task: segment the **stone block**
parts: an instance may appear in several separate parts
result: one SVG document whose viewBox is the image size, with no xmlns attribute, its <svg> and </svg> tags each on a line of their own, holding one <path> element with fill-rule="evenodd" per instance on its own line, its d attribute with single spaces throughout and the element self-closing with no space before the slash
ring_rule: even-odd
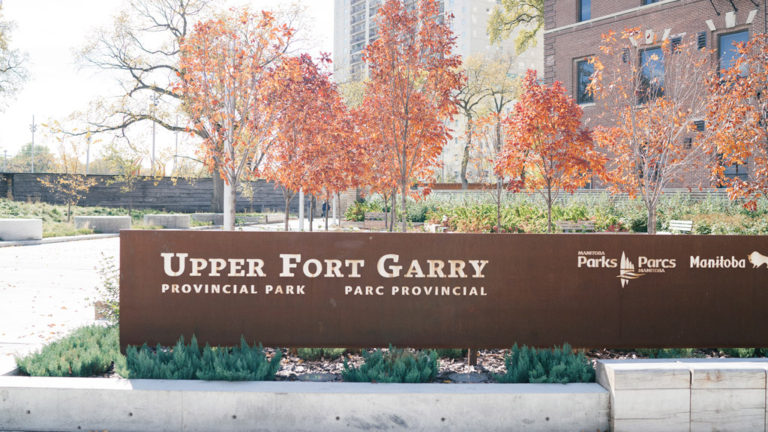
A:
<svg viewBox="0 0 768 432">
<path fill-rule="evenodd" d="M 0 241 L 14 241 L 37 240 L 41 240 L 43 231 L 42 228 L 42 219 L 0 219 Z"/>
<path fill-rule="evenodd" d="M 691 431 L 750 431 L 765 430 L 765 399 L 766 395 L 764 389 L 692 389 L 691 394 Z"/>
<path fill-rule="evenodd" d="M 122 230 L 131 228 L 131 216 L 75 216 L 74 219 L 76 229 L 89 228 L 97 233 L 118 233 Z"/>
<path fill-rule="evenodd" d="M 613 392 L 611 396 L 612 418 L 612 431 L 673 431 L 688 430 L 690 418 L 690 389 L 662 389 L 658 390 L 644 389 L 642 390 L 622 390 Z"/>
<path fill-rule="evenodd" d="M 188 229 L 190 226 L 190 216 L 186 214 L 148 214 L 144 216 L 144 224 L 150 226 L 159 226 L 170 229 Z"/>
</svg>

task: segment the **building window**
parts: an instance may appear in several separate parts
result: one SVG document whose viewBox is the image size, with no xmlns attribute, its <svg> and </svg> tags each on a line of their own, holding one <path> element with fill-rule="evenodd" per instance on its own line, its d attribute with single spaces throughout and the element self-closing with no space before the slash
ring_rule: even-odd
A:
<svg viewBox="0 0 768 432">
<path fill-rule="evenodd" d="M 747 180 L 748 176 L 747 170 L 745 165 L 741 164 L 734 163 L 734 164 L 725 167 L 724 175 L 728 178 L 737 178 L 743 180 Z"/>
<path fill-rule="evenodd" d="M 645 103 L 656 98 L 664 95 L 664 91 L 665 77 L 663 52 L 660 47 L 657 47 L 644 50 L 640 52 L 640 62 L 641 66 L 640 75 L 640 86 L 638 100 L 640 104 Z"/>
<path fill-rule="evenodd" d="M 577 103 L 582 104 L 589 103 L 593 103 L 594 101 L 593 95 L 587 89 L 587 87 L 591 81 L 591 77 L 594 72 L 594 65 L 587 60 L 576 61 L 577 79 Z"/>
<path fill-rule="evenodd" d="M 661 0 L 642 0 L 642 5 L 647 5 L 659 2 Z"/>
<path fill-rule="evenodd" d="M 579 21 L 586 21 L 591 19 L 591 0 L 579 0 Z"/>
<path fill-rule="evenodd" d="M 749 30 L 744 30 L 738 32 L 722 34 L 718 37 L 719 46 L 718 50 L 719 64 L 721 70 L 729 68 L 733 66 L 739 57 L 738 46 L 741 43 L 746 43 L 749 39 Z"/>
</svg>

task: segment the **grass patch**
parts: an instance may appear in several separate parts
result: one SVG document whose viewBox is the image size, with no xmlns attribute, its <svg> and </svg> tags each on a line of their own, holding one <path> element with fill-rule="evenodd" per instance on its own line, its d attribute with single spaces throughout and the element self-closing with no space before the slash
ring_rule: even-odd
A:
<svg viewBox="0 0 768 432">
<path fill-rule="evenodd" d="M 18 369 L 22 375 L 53 377 L 88 377 L 102 375 L 114 371 L 123 376 L 127 376 L 125 357 L 119 352 L 119 335 L 117 327 L 88 326 L 76 330 L 69 336 L 45 346 L 38 352 L 16 359 Z"/>
</svg>

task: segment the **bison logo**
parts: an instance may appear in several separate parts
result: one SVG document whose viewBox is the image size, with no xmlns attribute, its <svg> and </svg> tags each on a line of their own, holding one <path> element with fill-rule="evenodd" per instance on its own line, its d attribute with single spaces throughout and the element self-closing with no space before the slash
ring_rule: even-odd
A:
<svg viewBox="0 0 768 432">
<path fill-rule="evenodd" d="M 768 269 L 768 256 L 765 256 L 756 251 L 754 251 L 748 255 L 748 259 L 753 266 L 753 268 L 758 268 L 765 264 Z"/>
</svg>

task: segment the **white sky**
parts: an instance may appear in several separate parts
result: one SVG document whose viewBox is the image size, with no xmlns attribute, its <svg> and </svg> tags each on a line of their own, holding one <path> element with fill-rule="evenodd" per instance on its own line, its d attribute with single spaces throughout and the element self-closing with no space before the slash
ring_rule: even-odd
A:
<svg viewBox="0 0 768 432">
<path fill-rule="evenodd" d="M 3 7 L 3 19 L 15 21 L 16 27 L 12 34 L 12 46 L 28 53 L 29 59 L 27 65 L 30 75 L 22 90 L 0 114 L 0 161 L 5 150 L 11 158 L 24 145 L 31 141 L 30 125 L 34 114 L 37 125 L 52 120 L 63 120 L 72 112 L 86 109 L 89 101 L 101 95 L 119 95 L 120 90 L 114 77 L 103 71 L 80 67 L 75 63 L 74 52 L 83 47 L 88 37 L 96 28 L 111 26 L 113 16 L 128 2 L 123 0 L 1 0 Z M 302 4 L 307 6 L 308 19 L 314 23 L 313 34 L 317 44 L 310 52 L 314 55 L 321 51 L 331 53 L 333 44 L 333 0 L 303 0 Z M 241 0 L 237 1 L 215 1 L 222 4 L 248 4 L 255 10 L 275 8 L 289 2 L 286 0 Z M 34 143 L 46 145 L 55 153 L 56 144 L 47 140 L 39 126 Z M 158 142 L 173 140 L 172 136 L 164 133 L 165 137 L 158 135 Z"/>
</svg>

